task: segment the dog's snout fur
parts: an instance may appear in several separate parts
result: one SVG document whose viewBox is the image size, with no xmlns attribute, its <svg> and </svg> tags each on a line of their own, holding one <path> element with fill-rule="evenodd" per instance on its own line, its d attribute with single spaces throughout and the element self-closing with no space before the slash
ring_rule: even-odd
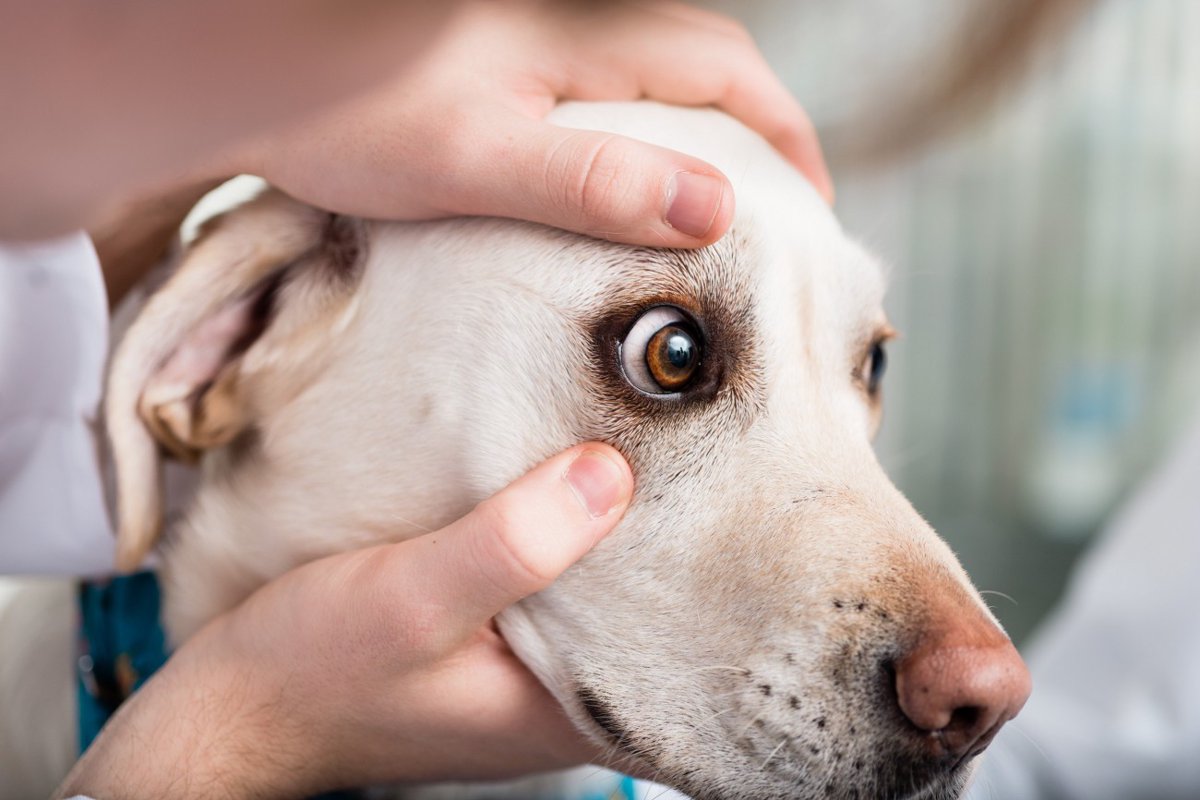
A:
<svg viewBox="0 0 1200 800">
<path fill-rule="evenodd" d="M 735 181 L 739 212 L 729 235 L 711 247 L 685 252 L 626 247 L 513 221 L 475 219 L 406 225 L 363 222 L 348 226 L 271 193 L 231 213 L 185 254 L 179 272 L 151 301 L 114 359 L 108 412 L 122 498 L 153 490 L 155 470 L 147 440 L 202 458 L 205 479 L 190 510 L 169 533 L 162 557 L 167 622 L 177 640 L 296 563 L 348 548 L 419 535 L 453 519 L 545 457 L 581 440 L 604 439 L 626 454 L 636 474 L 635 500 L 618 529 L 549 588 L 501 614 L 497 623 L 514 650 L 555 695 L 580 729 L 611 749 L 612 765 L 654 777 L 701 798 L 924 798 L 956 796 L 968 777 L 970 759 L 1023 701 L 1028 675 L 952 554 L 885 476 L 869 446 L 882 408 L 867 359 L 891 333 L 882 308 L 883 276 L 876 261 L 848 240 L 817 193 L 761 139 L 717 112 L 639 104 L 572 105 L 554 112 L 558 124 L 608 130 L 686 151 L 717 164 Z M 632 330 L 647 311 L 666 307 L 698 349 L 684 389 L 660 394 L 642 377 Z M 180 377 L 174 358 L 228 302 L 261 297 L 260 313 L 218 316 L 219 321 L 251 319 L 253 327 L 217 326 L 236 343 L 199 374 Z M 138 553 L 161 512 L 156 503 L 134 503 L 146 518 L 121 521 Z M 255 249 L 253 238 L 273 236 L 281 223 L 286 247 Z M 223 255 L 245 252 L 257 258 L 222 264 Z"/>
</svg>

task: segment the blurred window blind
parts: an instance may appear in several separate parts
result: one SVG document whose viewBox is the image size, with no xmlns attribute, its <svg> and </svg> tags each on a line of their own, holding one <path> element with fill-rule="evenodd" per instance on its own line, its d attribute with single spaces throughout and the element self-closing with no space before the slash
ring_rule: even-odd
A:
<svg viewBox="0 0 1200 800">
<path fill-rule="evenodd" d="M 979 587 L 1013 596 L 992 604 L 1016 637 L 1025 634 L 1055 600 L 1071 562 L 1108 513 L 1152 466 L 1184 423 L 1200 410 L 1200 47 L 1200 4 L 1191 0 L 1107 0 L 1096 3 L 1067 34 L 1041 48 L 1025 80 L 991 108 L 945 137 L 880 168 L 834 163 L 839 214 L 848 229 L 893 266 L 888 308 L 903 337 L 893 345 L 880 454 L 899 485 L 959 553 Z M 923 76 L 974 5 L 953 0 L 816 0 L 727 4 L 724 10 L 742 18 L 823 130 L 871 122 L 872 99 Z"/>
</svg>

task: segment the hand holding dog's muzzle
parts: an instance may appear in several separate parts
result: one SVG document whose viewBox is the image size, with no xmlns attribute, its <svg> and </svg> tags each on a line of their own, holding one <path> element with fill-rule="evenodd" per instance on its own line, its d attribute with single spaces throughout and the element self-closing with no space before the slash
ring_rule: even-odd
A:
<svg viewBox="0 0 1200 800">
<path fill-rule="evenodd" d="M 586 444 L 549 459 L 448 527 L 413 540 L 333 556 L 302 566 L 262 588 L 237 609 L 213 621 L 176 653 L 167 666 L 122 708 L 68 778 L 59 795 L 85 793 L 97 797 L 201 797 L 229 791 L 243 796 L 296 797 L 345 786 L 442 779 L 501 778 L 568 766 L 596 758 L 601 754 L 578 734 L 551 695 L 515 657 L 489 621 L 507 606 L 546 587 L 615 526 L 630 502 L 634 480 L 622 456 L 606 445 Z"/>
</svg>

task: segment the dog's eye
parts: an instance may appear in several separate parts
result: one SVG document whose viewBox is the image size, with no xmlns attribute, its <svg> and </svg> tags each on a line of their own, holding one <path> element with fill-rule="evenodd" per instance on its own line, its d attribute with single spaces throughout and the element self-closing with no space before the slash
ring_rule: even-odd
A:
<svg viewBox="0 0 1200 800">
<path fill-rule="evenodd" d="M 872 396 L 878 394 L 883 376 L 886 370 L 887 362 L 886 352 L 883 341 L 879 340 L 873 344 L 866 363 L 863 368 L 862 373 L 865 379 L 868 393 Z"/>
<path fill-rule="evenodd" d="M 699 371 L 703 354 L 703 342 L 697 327 L 687 314 L 680 309 L 670 306 L 657 306 L 646 311 L 636 320 L 620 346 L 621 365 L 627 380 L 637 389 L 648 394 L 662 395 L 679 393 L 685 389 Z"/>
</svg>

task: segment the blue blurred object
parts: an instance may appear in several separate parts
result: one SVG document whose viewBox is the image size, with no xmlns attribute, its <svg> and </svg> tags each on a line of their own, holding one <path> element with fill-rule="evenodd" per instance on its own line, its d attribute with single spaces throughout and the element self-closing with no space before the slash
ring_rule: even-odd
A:
<svg viewBox="0 0 1200 800">
<path fill-rule="evenodd" d="M 168 656 L 163 630 L 159 621 L 160 605 L 159 585 L 154 573 L 142 572 L 107 580 L 82 582 L 79 589 L 80 641 L 77 669 L 79 710 L 79 744 L 81 753 L 88 747 L 120 704 L 166 662 Z"/>
</svg>

